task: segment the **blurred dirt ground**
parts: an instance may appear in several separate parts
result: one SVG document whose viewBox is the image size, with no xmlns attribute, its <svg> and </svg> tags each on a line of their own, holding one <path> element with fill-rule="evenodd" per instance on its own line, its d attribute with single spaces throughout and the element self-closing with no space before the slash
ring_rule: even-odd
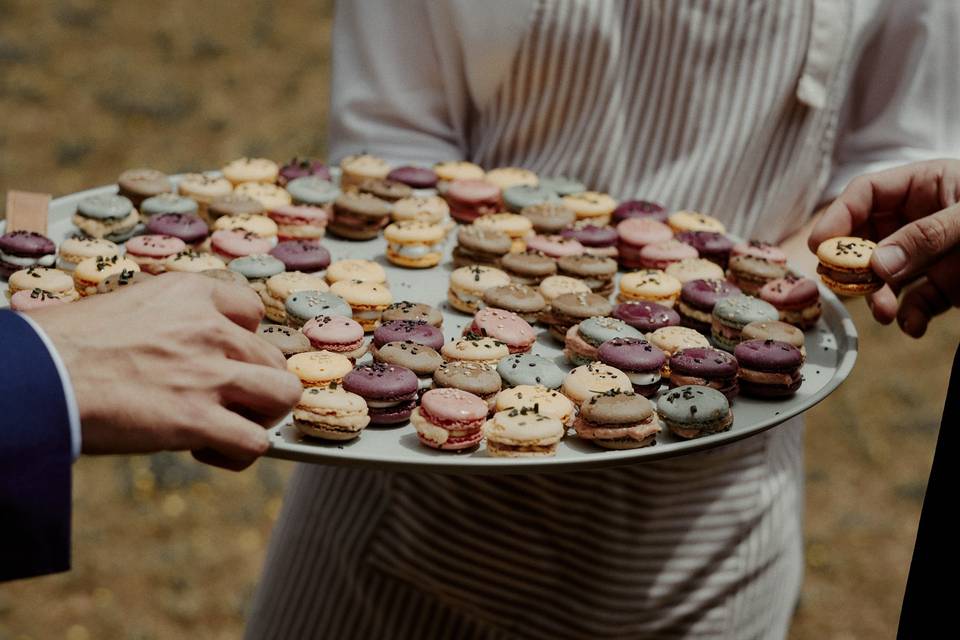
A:
<svg viewBox="0 0 960 640">
<path fill-rule="evenodd" d="M 330 6 L 326 1 L 213 0 L 146 3 L 115 0 L 0 0 L 0 192 L 15 188 L 65 193 L 112 181 L 124 168 L 148 164 L 169 172 L 217 166 L 242 154 L 261 154 L 281 160 L 296 154 L 323 155 L 329 57 Z M 244 474 L 232 474 L 197 465 L 189 456 L 168 454 L 149 457 L 84 458 L 74 466 L 74 569 L 70 573 L 0 586 L 0 638 L 131 639 L 238 638 L 291 465 L 266 459 Z M 861 333 L 860 358 L 853 374 L 837 393 L 809 413 L 807 436 L 807 570 L 802 598 L 790 636 L 793 640 L 892 638 L 942 406 L 950 360 L 960 334 L 955 313 L 935 323 L 927 337 L 917 342 L 872 323 L 862 302 L 849 306 Z"/>
</svg>

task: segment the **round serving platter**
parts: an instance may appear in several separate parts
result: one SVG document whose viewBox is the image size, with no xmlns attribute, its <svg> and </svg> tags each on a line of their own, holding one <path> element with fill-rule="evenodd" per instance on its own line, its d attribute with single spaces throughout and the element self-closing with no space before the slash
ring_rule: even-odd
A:
<svg viewBox="0 0 960 640">
<path fill-rule="evenodd" d="M 358 439 L 345 443 L 329 443 L 301 436 L 288 417 L 270 431 L 271 447 L 266 456 L 303 462 L 422 472 L 507 474 L 570 471 L 638 463 L 682 455 L 727 444 L 762 432 L 806 411 L 832 393 L 850 373 L 856 360 L 858 340 L 855 326 L 842 304 L 832 292 L 820 286 L 823 315 L 817 326 L 806 333 L 807 358 L 802 370 L 804 382 L 794 397 L 775 401 L 736 397 L 732 405 L 735 420 L 729 431 L 692 440 L 682 440 L 663 430 L 654 446 L 625 451 L 600 449 L 569 434 L 559 445 L 555 456 L 538 458 L 501 458 L 488 455 L 483 445 L 476 451 L 461 453 L 437 451 L 420 445 L 414 428 L 409 424 L 388 429 L 374 427 L 366 428 Z M 450 308 L 446 302 L 451 252 L 455 244 L 455 233 L 447 239 L 446 260 L 434 269 L 414 270 L 399 268 L 385 260 L 385 241 L 382 237 L 367 242 L 352 242 L 329 236 L 323 241 L 334 259 L 362 258 L 376 261 L 384 267 L 395 301 L 406 300 L 430 304 L 442 310 L 444 317 L 443 330 L 446 340 L 459 336 L 471 317 Z M 79 201 L 91 195 L 116 192 L 116 185 L 100 187 L 58 198 L 51 202 L 48 235 L 58 243 L 75 231 L 70 219 Z M 540 334 L 532 352 L 555 360 L 565 370 L 572 368 L 562 355 L 562 346 L 540 327 L 536 327 Z M 359 363 L 371 360 L 368 354 Z M 7 305 L 4 295 L 0 304 Z M 0 285 L 5 292 L 6 283 Z"/>
</svg>

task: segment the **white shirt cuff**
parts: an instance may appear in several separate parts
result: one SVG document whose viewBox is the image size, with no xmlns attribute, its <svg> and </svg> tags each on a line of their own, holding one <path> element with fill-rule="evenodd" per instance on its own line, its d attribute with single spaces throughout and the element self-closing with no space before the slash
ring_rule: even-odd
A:
<svg viewBox="0 0 960 640">
<path fill-rule="evenodd" d="M 46 347 L 50 356 L 56 367 L 62 386 L 68 414 L 71 443 L 72 460 L 76 460 L 79 456 L 81 451 L 81 429 L 78 408 L 73 388 L 66 367 L 50 339 L 38 324 L 26 314 L 17 314 L 30 325 L 40 338 Z"/>
</svg>

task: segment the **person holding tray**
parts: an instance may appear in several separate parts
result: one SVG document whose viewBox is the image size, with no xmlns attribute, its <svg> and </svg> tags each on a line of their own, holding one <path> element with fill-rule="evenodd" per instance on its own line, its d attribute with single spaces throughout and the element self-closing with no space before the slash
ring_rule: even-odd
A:
<svg viewBox="0 0 960 640">
<path fill-rule="evenodd" d="M 960 4 L 934 1 L 880 2 L 627 2 L 396 2 L 358 0 L 338 3 L 334 32 L 329 145 L 334 160 L 364 150 L 404 164 L 466 159 L 487 167 L 522 166 L 545 176 L 569 176 L 608 193 L 711 213 L 740 237 L 803 245 L 811 213 L 859 174 L 954 152 L 960 147 L 960 122 L 948 113 L 960 96 L 960 79 L 947 61 L 960 58 L 954 34 L 960 27 Z M 633 637 L 784 638 L 802 581 L 803 423 L 797 418 L 743 441 L 675 459 L 575 474 L 512 476 L 449 476 L 301 465 L 294 473 L 249 620 L 247 637 L 457 637 L 616 638 Z"/>
</svg>

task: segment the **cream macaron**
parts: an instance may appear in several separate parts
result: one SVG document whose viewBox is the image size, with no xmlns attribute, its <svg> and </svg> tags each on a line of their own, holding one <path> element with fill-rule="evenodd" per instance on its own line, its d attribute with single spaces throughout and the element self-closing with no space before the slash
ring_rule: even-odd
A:
<svg viewBox="0 0 960 640">
<path fill-rule="evenodd" d="M 576 408 L 572 401 L 557 390 L 549 389 L 542 385 L 520 385 L 500 391 L 496 396 L 495 405 L 497 412 L 518 408 L 537 407 L 538 413 L 559 419 L 566 427 L 572 425 L 576 414 Z"/>
<path fill-rule="evenodd" d="M 539 285 L 539 291 L 542 296 L 548 305 L 555 299 L 563 295 L 574 293 L 591 293 L 590 287 L 580 279 L 567 276 L 555 275 L 543 279 Z"/>
<path fill-rule="evenodd" d="M 293 422 L 298 431 L 307 436 L 328 440 L 343 441 L 355 439 L 370 422 L 366 401 L 361 396 L 349 392 L 338 386 L 331 387 L 312 387 L 304 390 L 293 412 Z"/>
<path fill-rule="evenodd" d="M 668 224 L 675 233 L 680 233 L 690 231 L 702 231 L 718 233 L 724 234 L 726 231 L 725 225 L 716 218 L 696 211 L 686 210 L 680 210 L 669 215 L 667 221 Z"/>
<path fill-rule="evenodd" d="M 588 220 L 593 224 L 600 226 L 609 224 L 613 212 L 619 203 L 608 194 L 590 191 L 562 196 L 562 202 L 575 212 L 577 220 Z"/>
<path fill-rule="evenodd" d="M 178 192 L 182 195 L 191 198 L 197 202 L 200 215 L 206 216 L 207 207 L 215 198 L 227 195 L 233 192 L 233 185 L 229 180 L 215 173 L 209 172 L 207 173 L 192 173 L 182 176 L 178 183 Z"/>
<path fill-rule="evenodd" d="M 483 296 L 485 291 L 494 287 L 504 286 L 511 283 L 510 276 L 502 270 L 492 267 L 476 265 L 457 268 L 451 273 L 448 294 L 448 303 L 455 309 L 470 314 L 476 313 L 483 301 Z"/>
<path fill-rule="evenodd" d="M 106 239 L 84 238 L 66 238 L 59 248 L 59 256 L 57 265 L 61 270 L 72 271 L 78 263 L 87 258 L 99 256 L 107 258 L 120 255 L 120 247 L 115 243 Z"/>
<path fill-rule="evenodd" d="M 387 242 L 386 253 L 386 258 L 392 263 L 405 268 L 429 268 L 437 265 L 443 257 L 443 241 L 446 236 L 446 230 L 438 224 L 432 224 L 423 220 L 409 220 L 390 224 L 384 229 L 384 236 Z"/>
<path fill-rule="evenodd" d="M 356 187 L 368 179 L 386 179 L 391 169 L 390 164 L 382 158 L 368 154 L 346 156 L 340 163 L 341 175 L 340 183 L 341 188 Z"/>
<path fill-rule="evenodd" d="M 98 257 L 87 258 L 79 263 L 73 273 L 75 286 L 81 297 L 97 294 L 97 285 L 112 275 L 127 272 L 138 272 L 142 269 L 137 263 L 129 259 L 114 256 L 110 258 Z"/>
<path fill-rule="evenodd" d="M 232 161 L 221 169 L 222 174 L 234 185 L 239 185 L 245 183 L 275 183 L 279 173 L 279 167 L 277 163 L 269 159 L 263 158 L 250 158 L 244 157 Z"/>
<path fill-rule="evenodd" d="M 292 204 L 292 196 L 283 188 L 274 184 L 270 184 L 254 182 L 247 182 L 237 186 L 235 190 L 235 194 L 248 196 L 260 202 L 265 210 L 269 210 Z"/>
<path fill-rule="evenodd" d="M 579 406 L 594 396 L 613 390 L 632 392 L 633 386 L 627 374 L 620 370 L 598 362 L 574 368 L 565 378 L 561 389 L 562 393 Z"/>
<path fill-rule="evenodd" d="M 411 220 L 423 220 L 429 223 L 442 225 L 448 229 L 451 223 L 449 204 L 440 196 L 413 196 L 401 199 L 393 203 L 391 214 L 392 219 L 396 222 Z"/>
<path fill-rule="evenodd" d="M 217 269 L 226 269 L 226 263 L 218 257 L 212 254 L 189 251 L 184 251 L 166 260 L 164 265 L 166 270 L 172 272 L 176 272 L 199 273 L 203 271 Z"/>
<path fill-rule="evenodd" d="M 368 282 L 352 280 L 341 280 L 330 285 L 330 291 L 344 300 L 349 304 L 353 312 L 353 319 L 361 325 L 365 332 L 372 332 L 379 326 L 383 310 L 387 308 L 393 301 L 393 296 L 385 283 Z"/>
<path fill-rule="evenodd" d="M 535 187 L 539 185 L 539 179 L 536 173 L 527 169 L 516 167 L 502 167 L 488 171 L 485 175 L 484 179 L 503 190 L 516 186 L 522 186 Z"/>
<path fill-rule="evenodd" d="M 40 267 L 32 267 L 15 271 L 8 279 L 7 299 L 11 298 L 16 293 L 23 290 L 30 291 L 38 289 L 72 301 L 80 297 L 72 277 L 67 273 L 59 269 Z"/>
<path fill-rule="evenodd" d="M 526 239 L 534 235 L 532 221 L 527 217 L 517 214 L 503 212 L 484 215 L 476 219 L 473 223 L 477 227 L 500 231 L 511 237 L 511 253 L 520 253 L 526 250 Z"/>
<path fill-rule="evenodd" d="M 496 413 L 491 419 L 486 422 L 483 429 L 489 455 L 497 457 L 545 457 L 554 455 L 558 444 L 565 434 L 565 426 L 558 419 L 541 414 L 531 407 L 525 407 Z"/>
<path fill-rule="evenodd" d="M 382 266 L 373 261 L 360 259 L 337 260 L 329 265 L 325 273 L 326 280 L 331 285 L 339 281 L 359 281 L 377 283 L 387 283 L 387 274 Z"/>
<path fill-rule="evenodd" d="M 300 291 L 318 291 L 323 292 L 328 291 L 329 287 L 322 277 L 297 271 L 280 273 L 272 276 L 267 279 L 263 288 L 260 292 L 260 296 L 264 304 L 266 317 L 271 321 L 284 324 L 288 321 L 285 309 L 285 303 L 287 298 L 294 293 Z"/>
<path fill-rule="evenodd" d="M 351 360 L 342 354 L 322 350 L 301 353 L 292 355 L 287 361 L 287 370 L 298 376 L 303 386 L 307 388 L 328 386 L 332 383 L 340 383 L 344 377 L 354 368 Z"/>
<path fill-rule="evenodd" d="M 441 356 L 448 362 L 456 361 L 475 362 L 495 369 L 500 360 L 511 354 L 506 344 L 493 338 L 469 334 L 454 341 L 445 343 L 440 350 Z"/>
</svg>

